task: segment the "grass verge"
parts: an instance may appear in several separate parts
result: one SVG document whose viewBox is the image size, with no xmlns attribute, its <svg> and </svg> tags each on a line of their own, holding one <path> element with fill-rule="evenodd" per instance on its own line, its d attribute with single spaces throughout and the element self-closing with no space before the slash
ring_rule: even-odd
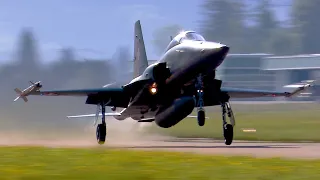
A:
<svg viewBox="0 0 320 180">
<path fill-rule="evenodd" d="M 320 160 L 285 160 L 276 158 L 270 159 L 266 159 L 243 157 L 226 157 L 220 156 L 198 155 L 187 153 L 155 152 L 148 151 L 146 152 L 140 151 L 95 149 L 72 149 L 24 147 L 2 147 L 0 150 L 1 155 L 0 160 L 0 175 L 1 179 L 61 179 L 110 179 L 114 180 L 127 179 L 135 180 L 154 179 L 187 179 L 208 180 L 212 179 L 216 180 L 221 179 L 244 179 L 248 180 L 263 179 L 267 180 L 270 179 L 289 180 L 298 179 L 320 179 Z"/>
<path fill-rule="evenodd" d="M 258 105 L 259 107 L 251 105 L 251 108 L 244 108 L 244 106 L 238 106 L 234 111 L 236 119 L 236 125 L 234 131 L 234 140 L 246 140 L 269 141 L 295 142 L 300 141 L 307 141 L 320 142 L 319 130 L 320 128 L 320 110 L 319 105 L 315 105 L 315 107 L 309 108 L 300 108 L 296 105 L 294 108 L 282 107 L 276 104 L 277 107 Z M 163 129 L 153 125 L 150 130 L 153 131 L 172 136 L 184 138 L 206 138 L 223 139 L 222 130 L 221 112 L 217 110 L 212 110 L 207 112 L 206 114 L 210 119 L 206 119 L 206 124 L 202 127 L 198 127 L 196 118 L 187 118 L 185 119 L 175 126 L 168 129 Z M 255 129 L 257 132 L 243 132 L 247 129 Z M 192 114 L 196 116 L 196 113 Z"/>
</svg>

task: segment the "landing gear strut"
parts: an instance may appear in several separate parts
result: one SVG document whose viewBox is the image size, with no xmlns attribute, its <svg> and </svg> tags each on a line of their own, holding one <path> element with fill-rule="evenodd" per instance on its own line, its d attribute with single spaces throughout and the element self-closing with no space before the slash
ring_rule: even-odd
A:
<svg viewBox="0 0 320 180">
<path fill-rule="evenodd" d="M 198 107 L 197 111 L 197 115 L 198 125 L 200 126 L 204 126 L 205 122 L 205 109 L 203 108 L 204 104 L 203 99 L 203 78 L 201 74 L 200 74 L 197 79 L 196 87 L 198 96 L 198 102 L 197 107 Z"/>
<path fill-rule="evenodd" d="M 222 110 L 223 129 L 223 133 L 226 145 L 231 145 L 233 140 L 233 128 L 235 125 L 235 119 L 229 102 L 226 102 L 221 104 Z M 228 116 L 230 120 L 230 122 L 232 124 L 228 124 L 226 120 L 226 112 Z"/>
<path fill-rule="evenodd" d="M 102 119 L 102 123 L 100 124 L 98 124 L 96 131 L 96 138 L 98 143 L 102 145 L 103 144 L 105 143 L 106 135 L 106 129 L 105 114 L 105 103 L 101 103 L 101 109 Z"/>
</svg>

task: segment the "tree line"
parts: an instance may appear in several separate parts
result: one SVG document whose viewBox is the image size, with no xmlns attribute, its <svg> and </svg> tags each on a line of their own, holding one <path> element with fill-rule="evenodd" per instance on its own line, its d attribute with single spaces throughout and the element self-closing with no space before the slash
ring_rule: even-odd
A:
<svg viewBox="0 0 320 180">
<path fill-rule="evenodd" d="M 131 77 L 131 69 L 129 66 L 128 61 L 132 59 L 129 49 L 125 46 L 118 47 L 115 53 L 109 59 L 81 59 L 77 58 L 74 48 L 63 48 L 58 52 L 60 55 L 55 61 L 44 64 L 40 54 L 35 36 L 31 29 L 23 29 L 18 38 L 18 42 L 12 57 L 9 62 L 0 67 L 0 80 L 1 84 L 0 89 L 0 130 L 7 130 L 11 128 L 29 130 L 33 131 L 38 130 L 43 131 L 42 128 L 51 128 L 44 131 L 54 133 L 64 127 L 69 128 L 78 125 L 92 123 L 91 121 L 66 121 L 66 115 L 89 113 L 95 112 L 95 107 L 91 106 L 85 105 L 85 97 L 46 97 L 30 96 L 27 104 L 21 100 L 13 103 L 13 99 L 17 96 L 13 88 L 19 88 L 22 90 L 31 85 L 28 81 L 41 81 L 44 89 L 62 89 L 85 88 L 92 88 L 101 87 L 106 84 L 118 81 L 127 82 Z"/>
<path fill-rule="evenodd" d="M 288 8 L 287 18 L 287 22 L 280 21 L 275 14 L 276 5 L 271 3 L 275 1 L 267 0 L 252 1 L 242 0 L 204 0 L 199 9 L 202 17 L 198 24 L 201 34 L 208 40 L 228 44 L 231 48 L 230 53 L 263 53 L 279 55 L 314 54 L 320 52 L 320 22 L 318 18 L 320 14 L 319 0 L 289 0 L 283 1 Z M 184 27 L 178 23 L 169 25 L 159 29 L 155 32 L 153 41 L 158 53 L 162 53 L 164 48 L 168 42 L 168 37 L 173 34 L 177 34 Z"/>
</svg>

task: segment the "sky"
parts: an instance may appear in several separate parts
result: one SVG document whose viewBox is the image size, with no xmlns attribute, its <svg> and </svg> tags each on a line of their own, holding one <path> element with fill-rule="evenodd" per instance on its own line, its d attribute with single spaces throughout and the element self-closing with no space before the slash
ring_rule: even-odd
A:
<svg viewBox="0 0 320 180">
<path fill-rule="evenodd" d="M 60 47 L 70 46 L 77 50 L 76 52 L 80 57 L 87 58 L 98 58 L 105 59 L 111 57 L 117 47 L 122 45 L 129 46 L 132 52 L 133 46 L 133 26 L 135 21 L 140 19 L 141 21 L 148 58 L 151 59 L 157 58 L 155 51 L 152 47 L 152 34 L 156 29 L 169 24 L 178 24 L 186 29 L 197 31 L 197 22 L 202 18 L 200 14 L 201 10 L 198 6 L 203 2 L 199 0 L 176 0 L 172 1 L 166 0 L 98 0 L 27 0 L 0 0 L 0 59 L 7 59 L 13 51 L 17 43 L 19 33 L 23 27 L 31 27 L 37 40 L 41 55 L 45 61 L 55 60 L 56 52 Z M 281 19 L 286 18 L 284 9 L 277 9 L 277 16 Z M 256 0 L 246 0 L 252 4 Z M 286 0 L 282 0 L 280 4 L 285 4 Z M 271 0 L 275 3 L 279 3 L 281 1 Z"/>
</svg>

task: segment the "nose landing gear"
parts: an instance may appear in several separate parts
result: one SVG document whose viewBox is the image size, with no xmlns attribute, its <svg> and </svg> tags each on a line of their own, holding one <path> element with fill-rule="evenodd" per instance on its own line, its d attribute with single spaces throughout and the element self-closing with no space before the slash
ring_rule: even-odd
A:
<svg viewBox="0 0 320 180">
<path fill-rule="evenodd" d="M 198 98 L 198 102 L 197 106 L 198 108 L 197 113 L 197 117 L 198 125 L 200 126 L 204 126 L 205 122 L 205 109 L 203 108 L 204 104 L 203 99 L 203 79 L 202 75 L 199 75 L 197 79 L 196 89 L 197 89 Z"/>
<path fill-rule="evenodd" d="M 221 103 L 222 112 L 223 130 L 223 135 L 225 140 L 225 144 L 227 145 L 231 145 L 233 140 L 234 133 L 233 129 L 235 125 L 235 120 L 234 115 L 229 102 L 225 102 Z M 197 104 L 198 110 L 197 118 L 199 127 L 200 126 L 204 126 L 205 122 L 205 113 L 204 106 L 203 93 L 204 95 L 203 86 L 203 76 L 200 74 L 197 79 L 196 88 L 197 90 L 198 100 Z M 230 120 L 230 124 L 228 124 L 226 118 L 226 113 Z"/>
<path fill-rule="evenodd" d="M 204 126 L 205 122 L 205 111 L 200 109 L 201 110 L 198 110 L 197 118 L 198 122 L 199 127 L 200 126 Z"/>
</svg>

